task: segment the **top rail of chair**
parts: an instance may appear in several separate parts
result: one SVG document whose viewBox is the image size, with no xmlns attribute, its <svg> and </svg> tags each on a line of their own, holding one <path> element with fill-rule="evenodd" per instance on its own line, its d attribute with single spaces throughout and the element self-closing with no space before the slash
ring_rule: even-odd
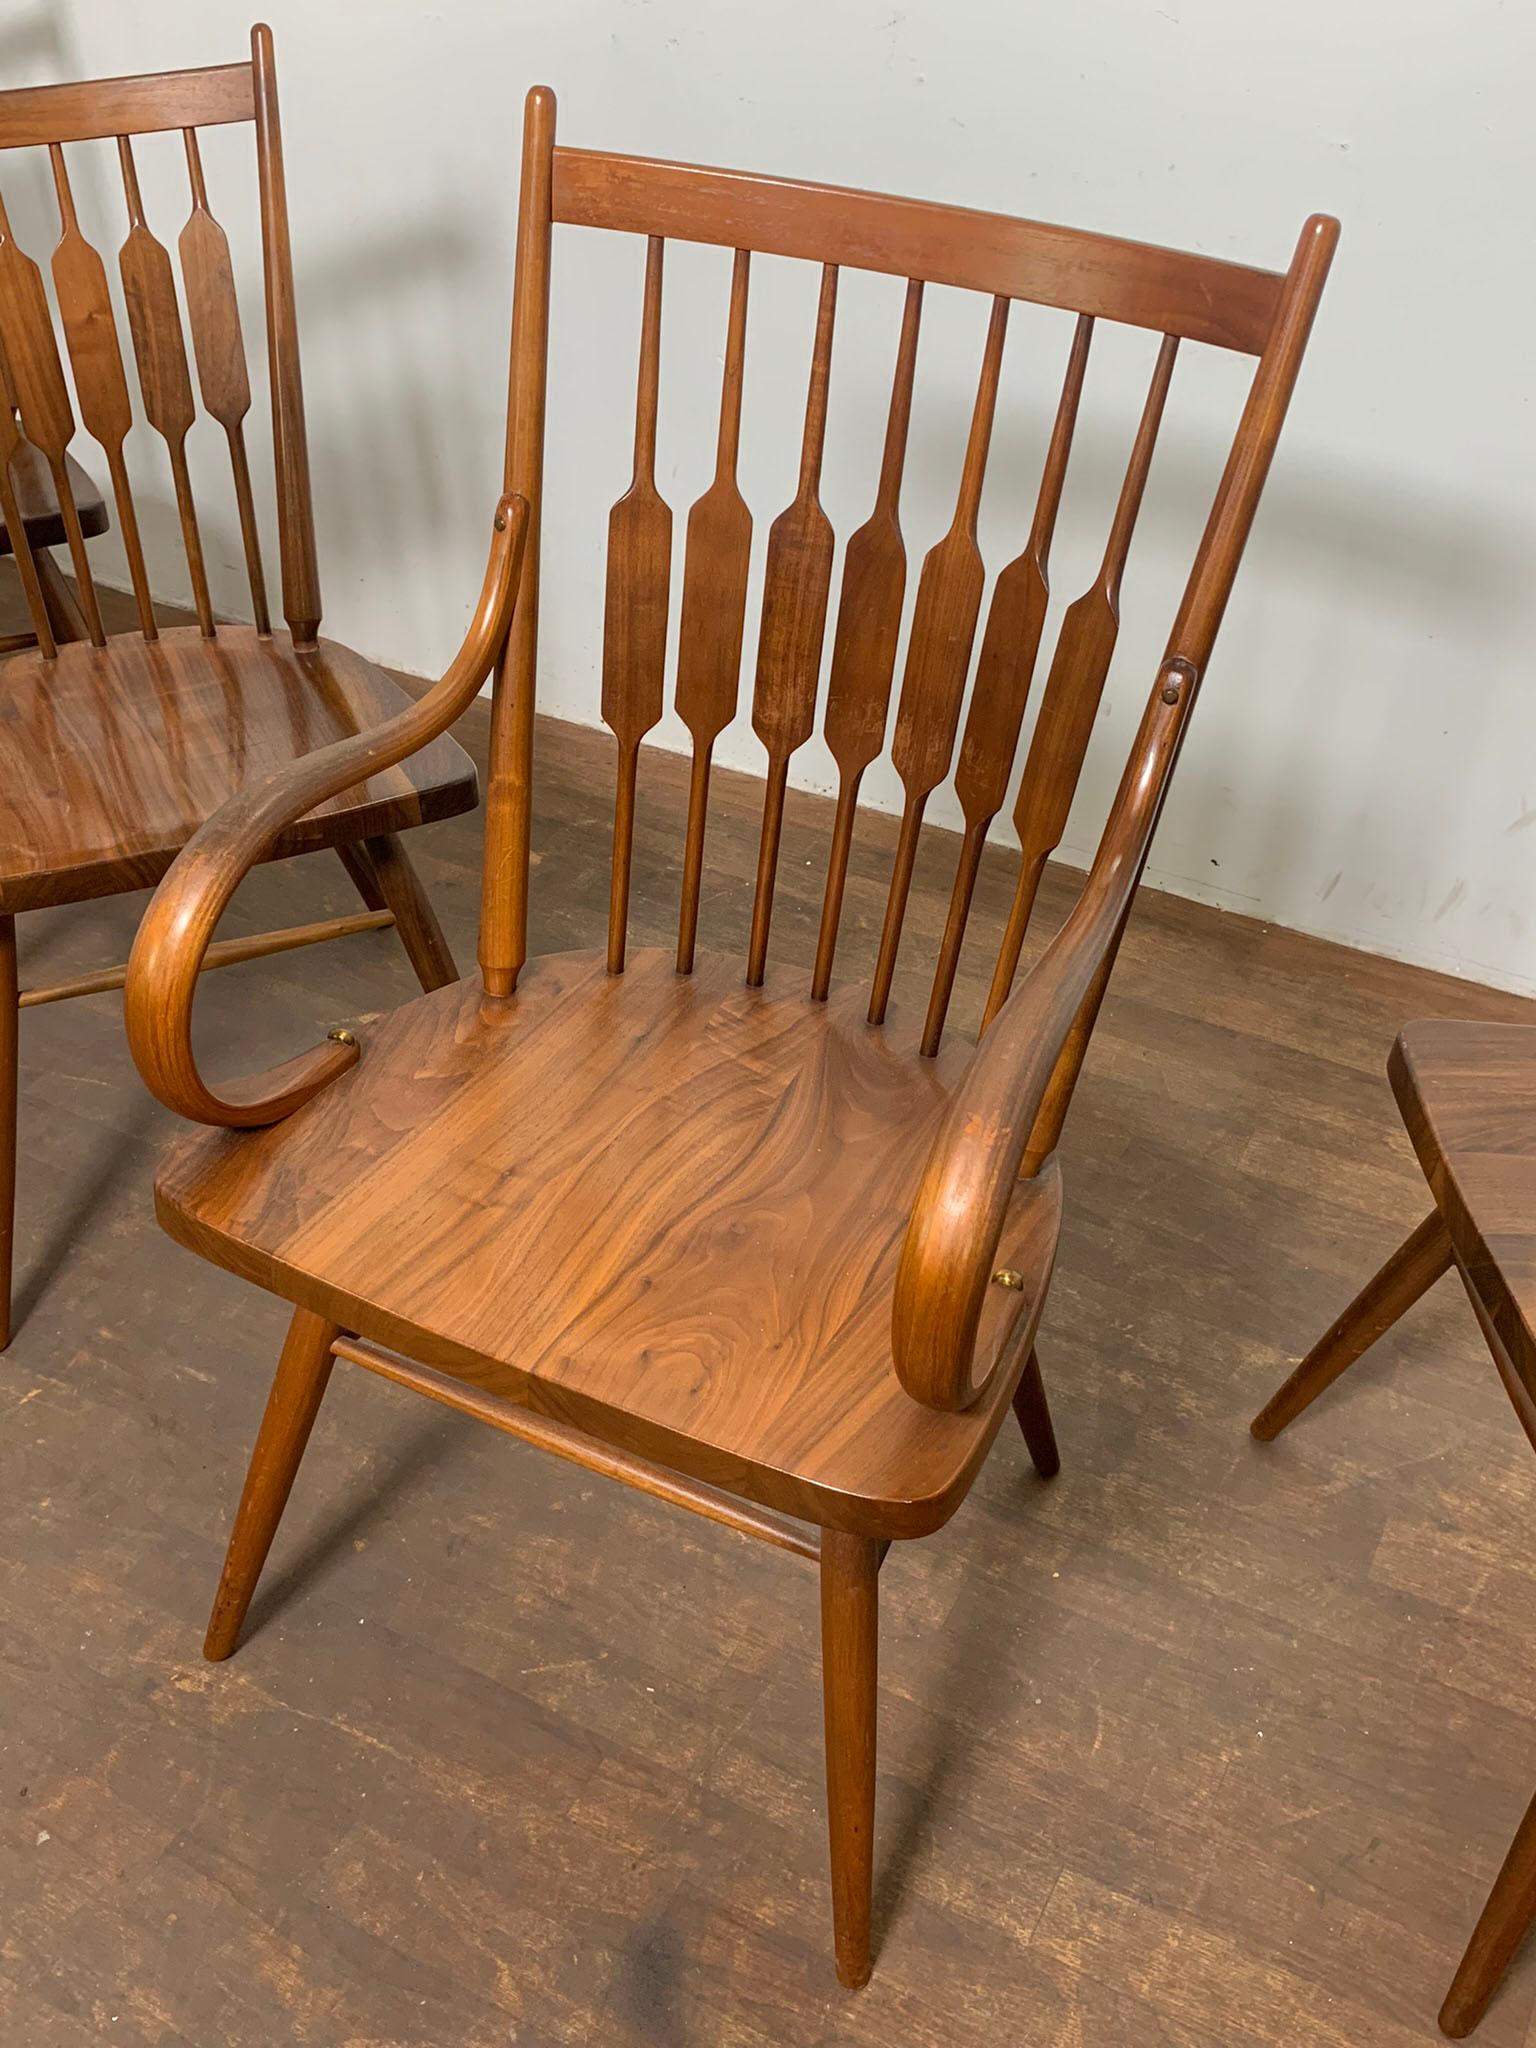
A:
<svg viewBox="0 0 1536 2048">
<path fill-rule="evenodd" d="M 249 121 L 256 117 L 253 65 L 248 61 L 196 69 L 0 90 L 0 149 L 68 142 Z"/>
<path fill-rule="evenodd" d="M 1253 354 L 1261 353 L 1271 332 L 1284 280 L 1282 274 L 1194 253 L 974 209 L 822 184 L 556 145 L 553 153 L 552 212 L 556 222 L 709 243 L 905 276 L 1053 306 Z"/>
</svg>

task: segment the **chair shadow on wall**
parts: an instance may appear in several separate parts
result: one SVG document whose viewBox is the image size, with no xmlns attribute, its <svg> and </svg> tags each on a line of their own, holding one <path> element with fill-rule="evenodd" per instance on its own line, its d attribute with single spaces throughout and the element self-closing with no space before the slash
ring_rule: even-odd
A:
<svg viewBox="0 0 1536 2048">
<path fill-rule="evenodd" d="M 1419 687 L 1401 686 L 1395 702 L 1400 729 L 1443 722 L 1446 689 L 1453 684 L 1463 769 L 1477 750 L 1508 745 L 1507 716 L 1493 699 L 1502 681 L 1486 662 L 1456 660 L 1456 649 L 1486 635 L 1489 620 L 1517 618 L 1524 604 L 1530 568 L 1506 529 L 1472 498 L 1451 499 L 1426 484 L 1418 495 L 1353 459 L 1350 469 L 1309 468 L 1303 455 L 1272 480 L 1255 533 L 1254 551 L 1265 572 L 1272 609 L 1282 606 L 1289 591 L 1327 593 L 1339 585 L 1339 564 L 1347 564 L 1352 615 L 1373 611 L 1435 641 L 1438 667 L 1431 693 L 1426 654 Z M 1265 874 L 1284 874 L 1299 851 L 1323 837 L 1337 816 L 1318 772 L 1330 729 L 1332 704 L 1349 699 L 1349 657 L 1331 638 L 1320 645 L 1298 647 L 1295 681 L 1286 687 L 1283 719 L 1272 715 L 1247 750 L 1217 758 L 1194 739 L 1173 802 L 1189 836 L 1200 837 L 1231 812 L 1237 791 L 1252 825 L 1252 866 Z M 1424 778 L 1395 774 L 1385 753 L 1360 777 L 1361 805 L 1398 842 L 1423 828 Z M 1208 482 L 1171 447 L 1165 483 L 1193 518 L 1208 496 Z M 1244 689 L 1242 625 L 1224 648 L 1209 689 L 1213 700 L 1236 695 Z M 1200 885 L 1220 881 L 1215 871 L 1185 878 Z M 1159 874 L 1155 847 L 1149 872 Z"/>
</svg>

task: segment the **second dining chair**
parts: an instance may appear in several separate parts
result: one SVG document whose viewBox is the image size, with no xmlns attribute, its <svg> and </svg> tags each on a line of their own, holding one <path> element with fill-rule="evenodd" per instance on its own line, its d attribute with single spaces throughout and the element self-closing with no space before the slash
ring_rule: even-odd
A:
<svg viewBox="0 0 1536 2048">
<path fill-rule="evenodd" d="M 140 926 L 126 987 L 130 1043 L 145 1079 L 168 1106 L 213 1128 L 177 1143 L 156 1184 L 160 1218 L 181 1243 L 293 1305 L 291 1322 L 237 1512 L 205 1645 L 214 1660 L 231 1654 L 337 1358 L 374 1372 L 518 1438 L 809 1560 L 819 1574 L 833 1913 L 838 1974 L 851 1986 L 869 1976 L 879 1573 L 889 1545 L 930 1535 L 958 1509 L 1011 1411 L 1045 1475 L 1058 1461 L 1035 1344 L 1064 1202 L 1057 1139 L 1277 441 L 1335 243 L 1336 223 L 1314 217 L 1281 274 L 963 208 L 557 145 L 553 95 L 539 87 L 526 102 L 505 478 L 482 595 L 461 652 L 433 695 L 388 725 L 310 756 L 236 797 L 189 843 Z M 192 1000 L 205 946 L 238 879 L 317 803 L 440 736 L 495 666 L 478 973 L 236 1086 L 204 1078 L 191 1047 Z M 639 338 L 631 485 L 609 513 L 601 706 L 617 758 L 607 936 L 596 949 L 530 957 L 528 912 L 550 287 L 555 226 L 628 236 Z M 1013 984 L 1037 885 L 1064 828 L 1115 647 L 1120 586 L 1176 358 L 1185 342 L 1257 358 L 1253 380 L 1086 885 L 1066 924 L 1017 988 Z M 736 467 L 756 253 L 813 264 L 818 299 L 802 357 L 808 386 L 794 494 L 767 531 L 750 712 L 767 770 L 753 911 L 739 952 L 697 943 L 713 746 L 736 715 L 754 533 Z M 694 749 L 673 948 L 630 949 L 629 905 L 639 757 L 667 699 L 673 520 L 655 476 L 664 267 L 669 239 L 714 247 L 723 362 L 714 480 L 685 518 L 674 689 Z M 1005 802 L 1046 613 L 1048 555 L 1098 323 L 1145 331 L 1147 384 L 1095 579 L 1062 617 L 1019 787 L 1022 857 L 980 1047 L 944 1032 L 984 837 Z M 952 521 L 919 570 L 890 749 L 907 796 L 872 986 L 833 979 L 860 777 L 884 750 L 907 576 L 899 502 L 926 285 L 973 293 L 979 366 Z M 889 277 L 891 399 L 872 514 L 848 541 L 834 612 L 834 534 L 818 497 L 841 275 L 845 266 Z M 1064 368 L 1032 521 L 982 615 L 985 576 L 975 530 L 1013 301 L 1055 309 Z M 833 615 L 825 735 L 842 773 L 813 972 L 770 963 L 771 926 L 789 766 L 815 728 L 828 613 Z M 967 824 L 925 1009 L 889 1001 L 923 810 L 952 770 Z"/>
<path fill-rule="evenodd" d="M 209 69 L 0 91 L 0 156 L 12 169 L 23 150 L 50 169 L 60 234 L 50 257 L 58 331 L 39 264 L 19 246 L 0 196 L 0 399 L 0 478 L 0 514 L 32 616 L 29 644 L 0 661 L 0 1348 L 10 1339 L 20 1011 L 122 986 L 122 965 L 31 988 L 19 982 L 16 921 L 20 914 L 135 890 L 158 881 L 194 832 L 240 787 L 397 713 L 410 699 L 383 670 L 320 634 L 321 613 L 272 39 L 256 27 L 249 61 Z M 457 971 L 433 910 L 398 835 L 407 828 L 473 808 L 477 794 L 473 764 L 444 736 L 405 766 L 354 780 L 285 828 L 264 858 L 335 848 L 364 903 L 356 913 L 216 943 L 204 964 L 217 967 L 392 923 L 425 990 L 456 980 Z M 252 393 L 229 246 L 211 207 L 198 131 L 227 123 L 253 125 L 260 209 L 284 625 L 272 623 L 246 436 Z M 193 374 L 205 413 L 223 431 L 253 624 L 216 619 L 186 449 L 196 413 Z M 120 340 L 104 261 L 81 227 L 68 151 L 100 138 L 114 141 L 125 235 L 116 260 L 128 319 L 128 351 Z M 157 622 L 126 450 L 151 442 L 137 490 L 172 497 L 197 623 L 169 628 Z M 137 611 L 137 630 L 108 636 L 85 541 L 106 522 L 70 451 L 82 426 L 104 455 Z M 179 269 L 148 223 L 135 148 L 153 136 L 184 160 L 187 214 L 176 240 Z M 41 546 L 67 543 L 76 586 L 71 593 Z M 28 505 L 42 495 L 58 521 L 29 540 Z M 130 359 L 141 402 L 137 425 L 129 388 Z M 79 638 L 61 639 L 60 619 L 78 620 Z"/>
</svg>

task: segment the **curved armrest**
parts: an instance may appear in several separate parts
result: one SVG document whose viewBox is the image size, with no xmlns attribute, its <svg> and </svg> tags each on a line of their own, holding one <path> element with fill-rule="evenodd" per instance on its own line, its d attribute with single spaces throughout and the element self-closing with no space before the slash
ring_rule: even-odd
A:
<svg viewBox="0 0 1536 2048">
<path fill-rule="evenodd" d="M 967 1408 L 982 1396 L 993 1375 L 972 1386 L 977 1330 L 1001 1234 L 1021 1171 L 1039 1170 L 1025 1155 L 1076 1024 L 1109 966 L 1145 861 L 1197 681 L 1190 664 L 1172 659 L 1159 673 L 1094 863 L 1076 907 L 1037 964 L 1001 1009 L 950 1104 L 923 1171 L 900 1258 L 893 1301 L 893 1357 L 905 1391 L 926 1405 L 947 1411 Z"/>
<path fill-rule="evenodd" d="M 143 918 L 130 957 L 124 995 L 128 1041 L 138 1070 L 151 1091 L 171 1109 L 195 1121 L 236 1128 L 280 1121 L 355 1062 L 359 1048 L 349 1039 L 333 1039 L 268 1072 L 213 1092 L 199 1074 L 191 1043 L 191 1016 L 198 975 L 217 924 L 240 880 L 272 851 L 282 832 L 318 805 L 405 759 L 445 731 L 474 697 L 499 656 L 510 625 L 522 566 L 528 509 L 521 497 L 504 497 L 497 506 L 489 560 L 475 612 L 462 644 L 441 678 L 425 696 L 382 725 L 300 757 L 243 788 L 200 827 L 168 870 Z"/>
</svg>

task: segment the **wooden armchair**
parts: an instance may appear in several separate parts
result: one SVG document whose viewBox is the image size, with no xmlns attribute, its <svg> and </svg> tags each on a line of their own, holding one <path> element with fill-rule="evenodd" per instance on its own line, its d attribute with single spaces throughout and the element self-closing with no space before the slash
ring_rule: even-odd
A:
<svg viewBox="0 0 1536 2048">
<path fill-rule="evenodd" d="M 18 245 L 0 200 L 0 520 L 16 561 L 34 629 L 0 650 L 0 864 L 0 1346 L 9 1340 L 15 1185 L 18 1009 L 122 986 L 122 965 L 44 987 L 19 987 L 15 920 L 19 913 L 129 891 L 158 881 L 193 834 L 244 783 L 395 714 L 410 700 L 384 672 L 317 634 L 321 619 L 271 34 L 255 29 L 250 62 L 203 70 L 0 92 L 0 150 L 47 149 L 62 231 L 51 261 L 63 353 L 38 265 Z M 452 740 L 437 736 L 405 769 L 338 786 L 310 816 L 294 815 L 264 858 L 335 847 L 365 904 L 359 913 L 218 943 L 204 957 L 209 968 L 394 923 L 424 989 L 456 980 L 456 967 L 398 835 L 404 828 L 474 806 L 474 767 Z M 118 258 L 144 419 L 164 446 L 198 625 L 163 629 L 156 621 L 126 456 L 134 412 L 103 261 L 80 227 L 66 150 L 91 138 L 116 138 L 128 231 Z M 245 432 L 251 396 L 229 247 L 210 209 L 197 131 L 222 123 L 255 123 L 285 630 L 271 626 Z M 185 446 L 195 415 L 192 368 L 205 409 L 226 436 L 254 625 L 215 621 Z M 85 541 L 106 525 L 106 510 L 71 454 L 77 405 L 82 425 L 103 450 L 134 593 L 138 632 L 107 635 Z M 134 142 L 159 130 L 180 138 L 191 206 L 177 243 L 191 355 L 171 255 L 146 224 Z M 76 583 L 71 591 L 43 549 L 67 544 Z"/>
<path fill-rule="evenodd" d="M 481 604 L 463 654 L 432 697 L 375 734 L 347 740 L 247 789 L 191 841 L 140 927 L 126 986 L 130 1041 L 146 1081 L 173 1109 L 222 1129 L 180 1141 L 156 1184 L 161 1221 L 179 1241 L 297 1305 L 239 1507 L 205 1647 L 216 1660 L 232 1652 L 335 1358 L 361 1365 L 518 1437 L 818 1563 L 821 1588 L 833 1897 L 838 1973 L 852 1986 L 869 1975 L 878 1571 L 889 1543 L 935 1531 L 963 1499 L 1011 1404 L 1042 1474 L 1058 1464 L 1034 1345 L 1061 1219 L 1058 1133 L 1278 435 L 1337 234 L 1331 219 L 1310 220 L 1285 275 L 946 206 L 555 146 L 553 95 L 537 88 L 527 100 L 506 477 Z M 189 1020 L 202 951 L 238 878 L 314 803 L 443 731 L 465 701 L 512 614 L 493 707 L 479 976 L 410 1003 L 357 1042 L 347 1033 L 250 1082 L 214 1085 L 193 1059 Z M 610 919 L 605 949 L 528 958 L 529 834 L 550 263 L 555 222 L 643 238 L 634 482 L 610 515 L 602 709 L 618 747 Z M 1253 353 L 1258 372 L 1083 898 L 1034 971 L 1009 994 L 1036 882 L 1063 827 L 1116 639 L 1117 592 L 1180 339 Z M 751 251 L 821 265 L 798 490 L 769 531 L 752 716 L 769 760 L 747 960 L 696 948 L 712 745 L 736 712 L 753 524 L 736 482 Z M 695 742 L 676 953 L 626 949 L 639 744 L 663 712 L 672 521 L 654 478 L 664 241 L 675 237 L 721 248 L 725 346 L 716 479 L 687 516 L 675 699 Z M 766 961 L 788 765 L 814 726 L 834 545 L 817 493 L 841 265 L 908 279 L 876 508 L 848 544 L 834 629 L 826 733 L 843 775 L 813 984 Z M 980 1049 L 940 1041 L 984 831 L 1004 801 L 1045 612 L 1047 558 L 1095 323 L 1107 318 L 1162 337 L 1099 578 L 1066 613 L 1022 777 L 1020 883 Z M 898 504 L 925 278 L 983 293 L 992 303 L 954 523 L 923 561 L 892 752 L 908 794 L 873 992 L 830 986 L 859 776 L 883 747 L 906 574 Z M 963 737 L 960 720 L 984 585 L 974 527 L 1012 298 L 1067 312 L 1067 371 L 1030 537 L 998 579 Z M 923 804 L 948 773 L 957 741 L 967 831 L 927 1018 L 885 1017 Z"/>
</svg>

